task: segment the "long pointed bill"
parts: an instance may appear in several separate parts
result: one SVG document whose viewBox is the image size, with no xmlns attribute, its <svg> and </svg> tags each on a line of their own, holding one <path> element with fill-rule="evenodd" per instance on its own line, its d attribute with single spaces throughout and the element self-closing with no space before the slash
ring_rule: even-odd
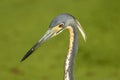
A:
<svg viewBox="0 0 120 80">
<path fill-rule="evenodd" d="M 41 39 L 29 50 L 21 60 L 22 61 L 23 61 L 35 51 L 42 43 L 54 36 L 55 36 L 56 31 L 54 31 L 51 29 L 49 29 Z"/>
</svg>

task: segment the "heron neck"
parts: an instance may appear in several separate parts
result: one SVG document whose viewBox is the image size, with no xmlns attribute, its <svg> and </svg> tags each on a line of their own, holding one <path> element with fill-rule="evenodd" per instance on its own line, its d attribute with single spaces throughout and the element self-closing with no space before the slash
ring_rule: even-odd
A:
<svg viewBox="0 0 120 80">
<path fill-rule="evenodd" d="M 68 28 L 70 35 L 70 40 L 68 53 L 65 61 L 65 65 L 64 76 L 64 80 L 74 80 L 73 70 L 74 64 L 74 59 L 77 51 L 78 45 L 78 35 L 76 27 L 70 27 L 72 26 L 68 27 Z"/>
</svg>

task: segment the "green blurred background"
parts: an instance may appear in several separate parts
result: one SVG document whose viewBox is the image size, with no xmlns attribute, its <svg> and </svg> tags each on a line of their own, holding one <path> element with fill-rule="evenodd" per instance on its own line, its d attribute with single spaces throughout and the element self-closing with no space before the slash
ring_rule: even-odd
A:
<svg viewBox="0 0 120 80">
<path fill-rule="evenodd" d="M 30 47 L 31 48 L 34 43 L 39 40 L 46 31 L 52 19 L 57 15 L 61 13 L 69 13 L 76 17 L 79 20 L 83 27 L 87 35 L 87 42 L 85 43 L 82 38 L 83 37 L 79 36 L 79 48 L 78 53 L 75 60 L 75 76 L 76 80 L 120 80 L 120 36 L 120 30 L 119 32 L 120 26 L 120 1 L 118 0 L 58 0 L 60 1 L 54 0 L 18 0 L 0 0 L 0 80 L 63 80 L 63 73 L 64 61 L 67 51 L 69 43 L 69 32 L 66 30 L 64 31 L 59 35 L 48 41 L 44 44 L 38 49 L 27 60 L 21 63 L 20 60 L 27 51 Z"/>
</svg>

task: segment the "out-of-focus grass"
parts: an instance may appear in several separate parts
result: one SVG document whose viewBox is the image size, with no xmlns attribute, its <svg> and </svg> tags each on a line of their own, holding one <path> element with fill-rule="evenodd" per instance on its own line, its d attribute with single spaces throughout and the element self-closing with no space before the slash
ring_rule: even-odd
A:
<svg viewBox="0 0 120 80">
<path fill-rule="evenodd" d="M 120 36 L 119 38 L 120 30 L 119 32 L 120 26 L 120 15 L 119 17 L 120 11 L 120 4 L 119 6 L 120 1 L 116 0 L 108 0 L 110 1 L 104 0 L 73 0 L 69 0 L 63 1 L 65 0 L 58 1 L 52 0 L 54 1 L 24 0 L 1 0 L 0 3 L 0 47 L 1 45 L 0 52 L 0 80 L 57 80 L 62 80 L 63 78 L 63 73 L 64 59 L 66 55 L 69 43 L 68 31 L 65 31 L 58 36 L 50 40 L 44 44 L 32 55 L 24 62 L 22 63 L 19 62 L 20 60 L 27 51 L 44 33 L 47 29 L 51 20 L 57 15 L 61 13 L 70 13 L 76 17 L 81 23 L 84 28 L 87 35 L 87 41 L 88 42 L 84 43 L 80 36 L 79 46 L 79 50 L 75 61 L 75 78 L 78 80 L 119 80 L 120 78 L 120 63 L 119 65 L 120 57 L 120 45 Z"/>
</svg>

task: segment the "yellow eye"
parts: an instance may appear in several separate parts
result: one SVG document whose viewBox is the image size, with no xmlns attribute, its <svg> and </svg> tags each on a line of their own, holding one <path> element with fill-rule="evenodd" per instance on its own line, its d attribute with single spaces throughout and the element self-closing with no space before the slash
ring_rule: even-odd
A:
<svg viewBox="0 0 120 80">
<path fill-rule="evenodd" d="M 64 26 L 64 23 L 61 23 L 58 27 L 60 28 Z"/>
</svg>

